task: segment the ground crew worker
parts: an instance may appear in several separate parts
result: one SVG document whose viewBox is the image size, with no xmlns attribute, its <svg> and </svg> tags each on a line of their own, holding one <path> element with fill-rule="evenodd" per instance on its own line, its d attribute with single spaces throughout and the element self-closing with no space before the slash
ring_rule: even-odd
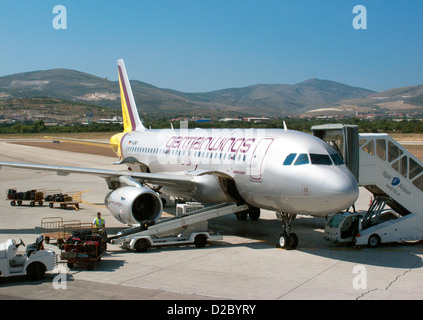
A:
<svg viewBox="0 0 423 320">
<path fill-rule="evenodd" d="M 92 223 L 92 227 L 98 229 L 104 229 L 105 227 L 105 221 L 102 217 L 101 219 L 101 213 L 99 212 L 97 212 L 97 218 L 94 219 Z"/>
</svg>

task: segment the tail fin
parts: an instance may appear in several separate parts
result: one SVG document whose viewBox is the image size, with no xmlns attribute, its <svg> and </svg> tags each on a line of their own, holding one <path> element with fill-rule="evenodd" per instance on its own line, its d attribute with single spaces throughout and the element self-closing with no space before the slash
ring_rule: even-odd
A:
<svg viewBox="0 0 423 320">
<path fill-rule="evenodd" d="M 118 70 L 120 89 L 122 110 L 122 114 L 124 123 L 124 132 L 137 131 L 145 131 L 146 129 L 143 125 L 140 119 L 133 95 L 129 80 L 124 63 L 125 62 L 121 59 L 117 61 L 118 65 Z"/>
</svg>

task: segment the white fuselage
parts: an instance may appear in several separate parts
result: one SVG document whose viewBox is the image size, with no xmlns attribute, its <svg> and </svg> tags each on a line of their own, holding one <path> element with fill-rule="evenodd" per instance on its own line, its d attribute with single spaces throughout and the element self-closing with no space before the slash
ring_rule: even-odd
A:
<svg viewBox="0 0 423 320">
<path fill-rule="evenodd" d="M 178 191 L 177 185 L 173 188 L 166 188 L 166 192 L 175 196 L 190 198 L 204 202 L 218 202 L 234 200 L 225 188 L 225 181 L 234 181 L 238 193 L 247 203 L 255 207 L 296 214 L 324 215 L 345 209 L 354 204 L 358 196 L 358 187 L 354 178 L 346 166 L 342 163 L 334 150 L 321 140 L 311 135 L 295 131 L 279 129 L 184 129 L 178 130 L 164 129 L 160 130 L 133 131 L 126 133 L 121 140 L 122 159 L 131 159 L 128 165 L 134 170 L 147 170 L 153 173 L 164 173 L 176 175 L 193 175 L 198 183 L 197 190 L 188 194 Z"/>
</svg>

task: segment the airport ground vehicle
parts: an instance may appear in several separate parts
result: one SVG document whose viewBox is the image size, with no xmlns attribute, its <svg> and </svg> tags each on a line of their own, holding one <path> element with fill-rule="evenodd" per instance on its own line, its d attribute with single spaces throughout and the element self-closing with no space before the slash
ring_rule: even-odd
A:
<svg viewBox="0 0 423 320">
<path fill-rule="evenodd" d="M 156 246 L 170 245 L 193 244 L 200 249 L 205 246 L 209 240 L 222 240 L 223 236 L 211 233 L 208 229 L 208 220 L 232 213 L 248 210 L 248 205 L 238 205 L 230 203 L 225 203 L 200 209 L 193 211 L 189 211 L 195 207 L 201 208 L 203 205 L 196 203 L 188 203 L 186 204 L 178 204 L 179 213 L 174 217 L 163 219 L 156 222 L 152 221 L 147 221 L 139 226 L 125 230 L 114 236 L 109 237 L 108 241 L 113 244 L 118 244 L 125 248 L 139 252 L 147 251 L 149 247 Z"/>
<path fill-rule="evenodd" d="M 23 192 L 18 192 L 16 188 L 11 188 L 7 190 L 7 196 L 6 200 L 10 201 L 11 206 L 15 206 L 16 204 L 20 206 L 21 205 L 26 201 L 29 201 L 29 204 L 32 208 L 37 202 L 41 207 L 43 204 L 45 192 L 44 190 L 31 190 Z"/>
<path fill-rule="evenodd" d="M 85 264 L 89 270 L 94 269 L 96 262 L 100 261 L 102 254 L 107 250 L 107 244 L 106 242 L 107 238 L 105 232 L 101 229 L 96 229 L 91 228 L 87 229 L 80 229 L 72 231 L 72 235 L 67 238 L 61 248 L 61 255 L 60 253 L 61 262 L 66 262 L 70 269 L 74 268 L 75 264 Z"/>
<path fill-rule="evenodd" d="M 184 215 L 197 210 L 204 209 L 204 205 L 198 202 L 188 202 L 184 203 L 178 203 L 176 206 L 176 216 L 179 216 Z"/>
<path fill-rule="evenodd" d="M 26 274 L 32 280 L 39 280 L 45 277 L 45 272 L 53 270 L 57 263 L 56 254 L 51 250 L 45 250 L 43 246 L 44 237 L 42 235 L 37 238 L 35 243 L 27 246 L 25 254 L 18 254 L 18 248 L 22 245 L 26 246 L 21 239 L 18 244 L 14 239 L 10 239 L 5 242 L 0 244 L 0 272 L 3 277 L 24 275 Z"/>
<path fill-rule="evenodd" d="M 45 238 L 45 242 L 49 243 L 51 239 L 55 239 L 59 248 L 63 244 L 64 240 L 70 236 L 74 230 L 82 229 L 91 228 L 91 223 L 82 223 L 78 220 L 74 220 L 64 221 L 62 217 L 46 217 L 41 220 L 41 233 Z"/>
<path fill-rule="evenodd" d="M 312 128 L 313 133 L 337 149 L 360 186 L 364 187 L 373 194 L 374 199 L 366 212 L 350 214 L 346 213 L 337 213 L 329 217 L 325 232 L 325 238 L 334 242 L 349 242 L 360 245 L 378 246 L 380 243 L 423 240 L 423 163 L 411 153 L 402 145 L 386 134 L 374 133 L 358 133 L 358 126 L 334 124 L 330 125 L 316 126 Z"/>
<path fill-rule="evenodd" d="M 55 204 L 59 204 L 62 209 L 66 209 L 69 206 L 73 207 L 74 209 L 79 210 L 79 205 L 82 201 L 82 192 L 70 192 L 62 193 L 61 190 L 50 190 L 52 191 L 47 191 L 46 198 L 45 196 L 45 201 L 49 203 L 49 208 L 53 208 Z"/>
<path fill-rule="evenodd" d="M 341 243 L 353 243 L 359 246 L 367 245 L 371 247 L 376 247 L 383 243 L 394 242 L 423 240 L 423 219 L 416 215 L 408 215 L 402 216 L 393 210 L 389 209 L 383 210 L 388 199 L 384 197 L 382 198 L 376 198 L 372 203 L 367 213 L 354 213 L 344 212 L 331 215 L 325 228 L 325 238 L 331 241 Z"/>
</svg>

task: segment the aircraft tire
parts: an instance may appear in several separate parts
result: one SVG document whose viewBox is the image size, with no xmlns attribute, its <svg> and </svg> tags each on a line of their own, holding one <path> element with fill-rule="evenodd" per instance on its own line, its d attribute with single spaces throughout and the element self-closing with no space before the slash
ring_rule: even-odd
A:
<svg viewBox="0 0 423 320">
<path fill-rule="evenodd" d="M 279 238 L 279 239 L 278 243 L 280 248 L 284 249 L 288 249 L 289 241 L 288 236 L 285 234 L 281 234 Z"/>
<path fill-rule="evenodd" d="M 248 214 L 249 214 L 250 220 L 255 221 L 259 220 L 260 216 L 260 208 L 252 207 L 250 207 Z"/>
<path fill-rule="evenodd" d="M 298 244 L 298 238 L 296 234 L 294 233 L 290 233 L 288 237 L 289 241 L 289 249 L 292 249 L 293 250 L 297 248 Z"/>
<path fill-rule="evenodd" d="M 294 233 L 290 233 L 289 235 L 283 234 L 280 235 L 278 244 L 280 248 L 288 250 L 293 250 L 297 248 L 298 244 L 298 238 L 296 234 Z"/>
<path fill-rule="evenodd" d="M 243 211 L 235 213 L 236 216 L 238 220 L 242 221 L 246 221 L 248 216 L 248 211 Z"/>
</svg>

